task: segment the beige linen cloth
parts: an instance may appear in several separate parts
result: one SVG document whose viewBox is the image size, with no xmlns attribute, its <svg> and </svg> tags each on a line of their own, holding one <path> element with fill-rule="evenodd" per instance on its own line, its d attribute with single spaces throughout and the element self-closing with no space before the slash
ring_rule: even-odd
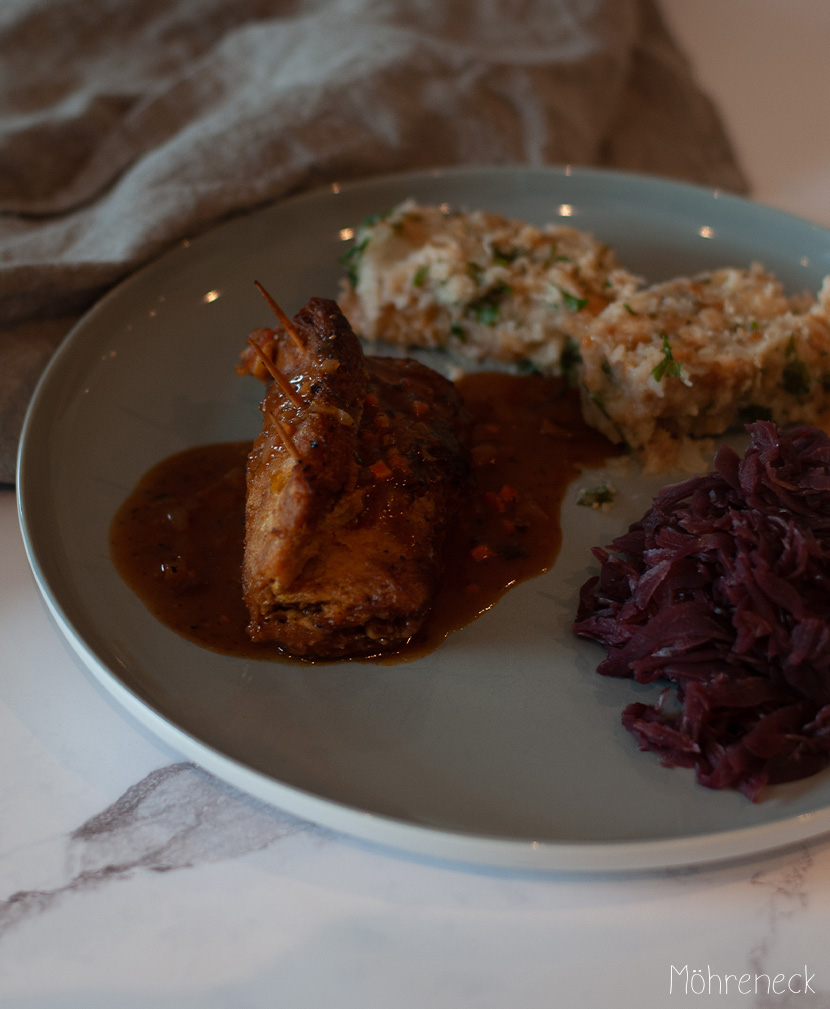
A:
<svg viewBox="0 0 830 1009">
<path fill-rule="evenodd" d="M 112 285 L 183 237 L 196 235 L 220 219 L 308 187 L 386 171 L 454 164 L 592 164 L 663 174 L 739 191 L 746 187 L 715 109 L 696 86 L 689 65 L 665 29 L 653 0 L 4 0 L 0 7 L 0 482 L 12 482 L 20 423 L 38 375 L 74 320 Z"/>
</svg>

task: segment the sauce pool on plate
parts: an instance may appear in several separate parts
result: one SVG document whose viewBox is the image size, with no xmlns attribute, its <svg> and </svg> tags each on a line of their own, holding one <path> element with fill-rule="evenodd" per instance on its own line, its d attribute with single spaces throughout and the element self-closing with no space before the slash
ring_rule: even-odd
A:
<svg viewBox="0 0 830 1009">
<path fill-rule="evenodd" d="M 552 567 L 561 546 L 560 506 L 568 486 L 584 468 L 597 466 L 618 451 L 582 421 L 577 394 L 555 378 L 483 372 L 466 375 L 456 384 L 473 419 L 471 448 L 473 465 L 471 488 L 445 546 L 445 572 L 430 615 L 421 630 L 402 651 L 380 657 L 383 661 L 409 660 L 434 649 L 454 630 L 467 625 L 495 604 L 512 586 Z M 165 459 L 147 473 L 119 509 L 110 527 L 110 556 L 123 579 L 158 619 L 180 634 L 205 647 L 236 656 L 297 661 L 269 644 L 251 642 L 246 632 L 248 614 L 242 598 L 241 574 L 245 505 L 245 466 L 250 443 L 236 442 L 196 447 Z"/>
</svg>

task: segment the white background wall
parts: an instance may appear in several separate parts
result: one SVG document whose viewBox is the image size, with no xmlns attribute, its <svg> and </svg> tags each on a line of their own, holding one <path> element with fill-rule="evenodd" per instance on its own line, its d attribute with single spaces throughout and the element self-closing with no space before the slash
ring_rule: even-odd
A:
<svg viewBox="0 0 830 1009">
<path fill-rule="evenodd" d="M 717 103 L 752 186 L 752 197 L 830 227 L 830 2 L 826 0 L 660 0 L 669 26 L 691 59 L 703 87 Z"/>
</svg>

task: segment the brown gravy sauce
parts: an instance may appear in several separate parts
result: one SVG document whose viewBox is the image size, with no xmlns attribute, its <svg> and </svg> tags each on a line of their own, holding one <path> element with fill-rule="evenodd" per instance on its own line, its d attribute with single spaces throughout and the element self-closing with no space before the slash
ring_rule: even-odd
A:
<svg viewBox="0 0 830 1009">
<path fill-rule="evenodd" d="M 599 466 L 617 450 L 582 421 L 577 394 L 556 379 L 485 372 L 467 375 L 455 383 L 474 419 L 472 443 L 474 485 L 446 545 L 446 571 L 431 613 L 419 634 L 401 652 L 378 657 L 385 662 L 408 660 L 432 651 L 451 633 L 487 611 L 513 586 L 552 567 L 561 546 L 560 507 L 567 488 L 585 466 Z M 144 476 L 114 517 L 110 532 L 110 551 L 119 574 L 158 619 L 178 633 L 207 648 L 232 655 L 272 660 L 290 658 L 272 644 L 251 643 L 246 632 L 248 615 L 242 599 L 241 568 L 244 533 L 245 465 L 250 443 L 229 443 L 196 447 L 163 460 Z"/>
</svg>

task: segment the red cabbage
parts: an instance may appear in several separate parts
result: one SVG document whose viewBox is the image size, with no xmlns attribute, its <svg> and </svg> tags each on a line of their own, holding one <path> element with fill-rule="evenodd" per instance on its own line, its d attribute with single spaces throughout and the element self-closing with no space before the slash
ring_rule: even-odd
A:
<svg viewBox="0 0 830 1009">
<path fill-rule="evenodd" d="M 607 653 L 597 672 L 643 683 L 666 682 L 658 704 L 629 703 L 621 718 L 642 749 L 655 752 L 666 766 L 694 767 L 698 781 L 709 788 L 736 788 L 755 801 L 765 786 L 810 776 L 830 763 L 830 437 L 815 427 L 780 430 L 772 422 L 760 421 L 747 427 L 751 440 L 743 458 L 726 445 L 717 450 L 713 472 L 661 490 L 647 514 L 605 548 L 594 548 L 601 572 L 582 587 L 574 632 L 603 644 Z"/>
</svg>

